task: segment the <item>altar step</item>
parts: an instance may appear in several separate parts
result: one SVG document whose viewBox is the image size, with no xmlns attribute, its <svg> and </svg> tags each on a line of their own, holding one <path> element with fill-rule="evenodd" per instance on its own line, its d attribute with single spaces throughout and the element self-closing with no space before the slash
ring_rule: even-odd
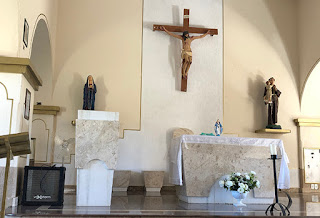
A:
<svg viewBox="0 0 320 218">
<path fill-rule="evenodd" d="M 163 194 L 158 197 L 153 197 L 145 196 L 145 194 L 132 194 L 134 195 L 122 196 L 112 196 L 112 203 L 110 207 L 76 207 L 76 195 L 65 195 L 64 206 L 21 206 L 7 209 L 5 214 L 9 217 L 93 217 L 232 217 L 237 216 L 260 217 L 265 217 L 265 211 L 268 205 L 248 205 L 241 210 L 235 207 L 231 204 L 189 204 L 179 201 L 175 194 Z M 320 216 L 319 204 L 313 202 L 311 200 L 315 198 L 315 194 L 307 194 L 298 193 L 292 195 L 293 200 L 293 204 L 291 208 L 291 216 L 305 216 L 307 215 Z M 279 201 L 286 204 L 286 197 L 282 197 L 282 193 L 280 195 Z M 301 207 L 301 205 L 306 205 L 306 207 Z M 316 194 L 319 198 L 320 194 Z"/>
</svg>

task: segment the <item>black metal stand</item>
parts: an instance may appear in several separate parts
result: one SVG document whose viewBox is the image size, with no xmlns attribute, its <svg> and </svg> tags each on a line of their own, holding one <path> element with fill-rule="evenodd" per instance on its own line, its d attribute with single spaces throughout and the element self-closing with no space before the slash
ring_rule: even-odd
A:
<svg viewBox="0 0 320 218">
<path fill-rule="evenodd" d="M 265 214 L 267 215 L 270 210 L 270 213 L 273 217 L 273 211 L 275 210 L 280 211 L 281 209 L 280 217 L 281 215 L 285 216 L 289 216 L 290 214 L 290 213 L 289 209 L 292 203 L 291 197 L 286 193 L 289 199 L 289 203 L 288 206 L 283 205 L 285 204 L 279 203 L 278 196 L 277 179 L 276 169 L 276 165 L 277 155 L 271 155 L 271 160 L 273 160 L 273 166 L 274 178 L 275 196 L 276 202 L 270 205 L 269 206 L 266 211 Z M 279 206 L 280 210 L 275 207 L 278 206 Z"/>
</svg>

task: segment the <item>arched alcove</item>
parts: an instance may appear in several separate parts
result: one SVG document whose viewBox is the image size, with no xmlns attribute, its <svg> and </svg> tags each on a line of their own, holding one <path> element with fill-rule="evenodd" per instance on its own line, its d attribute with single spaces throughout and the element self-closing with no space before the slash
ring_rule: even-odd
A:
<svg viewBox="0 0 320 218">
<path fill-rule="evenodd" d="M 43 105 L 47 105 L 51 103 L 52 97 L 52 73 L 53 75 L 52 68 L 52 57 L 50 40 L 49 31 L 45 17 L 43 19 L 40 14 L 32 42 L 32 47 L 30 60 L 43 82 L 43 84 L 35 94 L 35 102 L 42 102 Z"/>
<path fill-rule="evenodd" d="M 39 75 L 42 81 L 42 85 L 39 90 L 35 92 L 34 99 L 35 104 L 40 101 L 44 105 L 51 105 L 52 97 L 52 80 L 53 76 L 52 59 L 52 55 L 48 23 L 45 15 L 42 14 L 38 16 L 35 27 L 33 36 L 31 40 L 31 49 L 30 60 L 35 70 Z M 41 115 L 35 114 L 34 119 L 32 123 L 32 137 L 36 138 L 35 155 L 35 162 L 48 162 L 52 161 L 51 155 L 52 147 L 52 143 L 51 136 L 53 129 L 53 117 L 46 115 Z"/>
<path fill-rule="evenodd" d="M 319 92 L 320 82 L 320 68 L 319 59 L 315 64 L 313 68 L 310 72 L 309 75 L 306 80 L 302 94 L 301 101 L 301 111 L 303 116 L 308 117 L 320 117 L 320 96 Z"/>
<path fill-rule="evenodd" d="M 32 121 L 32 138 L 35 138 L 36 140 L 36 145 L 34 149 L 35 153 L 35 162 L 48 162 L 48 155 L 50 139 L 50 134 L 49 130 L 45 121 L 41 119 L 36 119 Z"/>
</svg>

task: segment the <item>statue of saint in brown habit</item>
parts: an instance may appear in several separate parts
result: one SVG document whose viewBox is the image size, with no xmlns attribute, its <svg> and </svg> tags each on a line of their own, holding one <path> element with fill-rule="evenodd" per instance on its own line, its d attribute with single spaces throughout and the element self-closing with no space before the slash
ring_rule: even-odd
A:
<svg viewBox="0 0 320 218">
<path fill-rule="evenodd" d="M 272 76 L 266 83 L 266 86 L 264 92 L 264 101 L 267 106 L 268 104 L 268 126 L 265 128 L 274 129 L 281 129 L 281 126 L 276 124 L 278 121 L 278 112 L 279 102 L 278 98 L 280 97 L 281 93 L 280 89 L 279 91 L 275 84 L 275 80 Z"/>
</svg>

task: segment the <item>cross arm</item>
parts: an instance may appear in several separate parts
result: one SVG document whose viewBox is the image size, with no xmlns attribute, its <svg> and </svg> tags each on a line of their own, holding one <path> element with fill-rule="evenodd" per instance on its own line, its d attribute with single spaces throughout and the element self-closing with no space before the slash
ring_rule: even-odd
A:
<svg viewBox="0 0 320 218">
<path fill-rule="evenodd" d="M 211 36 L 216 35 L 218 35 L 218 29 L 201 28 L 193 27 L 189 27 L 188 29 L 189 33 L 193 33 L 204 34 L 208 32 L 209 30 L 209 33 Z"/>
<path fill-rule="evenodd" d="M 182 32 L 184 31 L 182 26 L 178 26 L 164 25 L 158 25 L 154 24 L 153 27 L 153 31 L 165 31 L 161 29 L 162 26 L 166 28 L 165 29 L 169 31 L 170 32 Z"/>
<path fill-rule="evenodd" d="M 188 27 L 186 30 L 184 27 L 180 26 L 162 25 L 159 25 L 155 24 L 153 26 L 153 31 L 165 31 L 160 29 L 162 28 L 159 27 L 164 26 L 168 31 L 173 32 L 179 32 L 188 31 L 190 33 L 204 34 L 208 32 L 209 30 L 209 33 L 211 36 L 216 35 L 218 35 L 218 29 L 201 28 L 195 27 Z"/>
</svg>

